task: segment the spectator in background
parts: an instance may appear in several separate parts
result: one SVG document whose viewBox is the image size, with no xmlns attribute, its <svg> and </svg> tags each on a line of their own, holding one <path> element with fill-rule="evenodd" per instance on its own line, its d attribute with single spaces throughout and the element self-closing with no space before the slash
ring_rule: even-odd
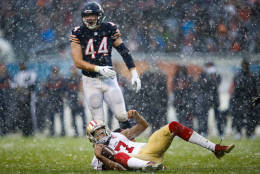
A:
<svg viewBox="0 0 260 174">
<path fill-rule="evenodd" d="M 228 30 L 227 26 L 223 23 L 222 24 L 223 19 L 221 18 L 218 19 L 219 22 L 217 26 L 216 39 L 217 37 L 218 50 L 224 52 L 228 50 L 230 50 L 231 46 L 231 44 L 229 40 L 228 39 Z"/>
<path fill-rule="evenodd" d="M 182 22 L 181 27 L 184 40 L 183 46 L 181 52 L 182 50 L 182 53 L 189 55 L 193 53 L 194 51 L 195 32 L 196 31 L 195 26 L 194 20 L 190 19 L 192 18 L 186 14 L 185 17 Z"/>
<path fill-rule="evenodd" d="M 148 50 L 153 52 L 160 51 L 164 51 L 166 46 L 165 43 L 163 36 L 164 29 L 160 24 L 158 21 L 153 21 L 149 24 L 148 29 L 149 27 L 148 34 Z"/>
<path fill-rule="evenodd" d="M 77 125 L 76 120 L 76 116 L 79 115 L 81 117 L 82 121 L 82 130 L 84 137 L 86 134 L 86 118 L 84 110 L 83 99 L 82 94 L 83 96 L 82 90 L 82 86 L 81 77 L 78 73 L 76 67 L 72 66 L 74 67 L 71 67 L 71 72 L 70 77 L 66 80 L 65 84 L 66 88 L 66 95 L 65 95 L 69 105 L 70 111 L 71 109 L 72 122 L 72 126 L 74 130 L 74 136 L 79 136 L 78 126 Z"/>
<path fill-rule="evenodd" d="M 36 94 L 37 99 L 36 102 L 36 112 L 37 124 L 37 128 L 39 132 L 43 132 L 46 127 L 46 122 L 48 118 L 48 110 L 46 110 L 46 106 L 48 105 L 48 92 L 45 88 L 45 87 L 43 83 L 42 82 L 39 86 L 39 87 Z"/>
<path fill-rule="evenodd" d="M 7 129 L 8 127 L 7 122 L 9 114 L 9 104 L 11 95 L 10 97 L 9 93 L 10 95 L 10 77 L 8 72 L 7 72 L 5 63 L 1 63 L 0 66 L 0 136 L 2 136 L 6 135 L 8 131 Z"/>
<path fill-rule="evenodd" d="M 259 52 L 259 19 L 260 15 L 259 11 L 259 1 L 254 0 L 248 1 L 229 1 L 225 0 L 213 1 L 179 1 L 175 0 L 163 1 L 148 0 L 144 1 L 138 1 L 134 0 L 130 1 L 117 0 L 103 1 L 96 1 L 102 3 L 106 10 L 106 15 L 109 22 L 111 20 L 120 25 L 122 33 L 131 33 L 133 25 L 137 35 L 142 42 L 138 42 L 137 51 L 146 51 L 148 46 L 153 51 L 166 51 L 171 51 L 173 52 L 181 50 L 185 53 L 193 53 L 193 51 L 207 52 L 210 51 L 239 52 L 244 51 Z M 69 1 L 67 0 L 44 0 L 22 1 L 6 0 L 0 2 L 0 28 L 3 28 L 4 37 L 13 44 L 15 52 L 22 56 L 32 52 L 36 54 L 55 52 L 57 47 L 65 43 L 66 34 L 71 26 L 78 25 L 82 22 L 80 18 L 78 18 L 80 9 L 85 2 L 78 0 Z M 178 38 L 170 35 L 175 35 L 170 27 L 164 29 L 164 23 L 166 19 L 175 19 L 179 22 L 177 28 L 182 29 L 183 33 L 178 35 Z M 129 48 L 135 47 L 134 42 L 130 43 Z M 237 26 L 232 25 L 235 18 Z M 237 34 L 234 40 L 233 34 Z M 28 44 L 21 44 L 26 42 Z"/>
<path fill-rule="evenodd" d="M 191 110 L 191 109 L 193 106 L 190 99 L 191 95 L 191 86 L 192 80 L 190 76 L 188 75 L 187 68 L 184 66 L 178 66 L 178 68 L 176 74 L 176 75 L 173 80 L 173 93 L 174 97 L 173 102 L 174 108 L 176 109 L 177 117 L 178 121 L 182 124 L 188 127 L 193 128 L 193 116 Z"/>
<path fill-rule="evenodd" d="M 3 35 L 1 29 L 0 30 L 0 60 L 3 61 L 14 61 L 14 52 L 11 44 L 10 43 L 10 42 L 3 38 Z"/>
<path fill-rule="evenodd" d="M 192 106 L 192 110 L 193 116 L 197 118 L 198 120 L 198 132 L 203 135 L 206 136 L 208 135 L 208 120 L 209 100 L 209 93 L 208 88 L 209 90 L 208 83 L 209 79 L 206 73 L 202 71 L 203 72 L 196 71 L 193 75 L 193 80 L 191 86 L 191 94 Z"/>
<path fill-rule="evenodd" d="M 177 18 L 176 18 L 172 16 L 168 19 L 165 20 L 165 32 L 163 33 L 164 39 L 166 43 L 166 51 L 178 51 L 179 47 L 178 42 L 180 42 L 181 38 L 179 22 L 178 22 Z"/>
<path fill-rule="evenodd" d="M 223 118 L 219 110 L 220 102 L 218 89 L 221 82 L 221 78 L 220 74 L 218 74 L 214 63 L 212 62 L 205 63 L 204 70 L 207 75 L 209 80 L 207 83 L 208 83 L 208 87 L 207 91 L 209 92 L 209 97 L 208 101 L 209 103 L 209 107 L 213 107 L 214 113 L 215 118 L 217 123 L 217 130 L 220 137 L 223 137 L 224 135 L 224 129 L 226 121 L 225 122 L 226 118 Z"/>
<path fill-rule="evenodd" d="M 236 130 L 238 134 L 237 134 L 235 138 L 240 139 L 242 135 L 242 128 L 246 128 L 246 136 L 250 138 L 252 138 L 254 134 L 255 129 L 258 123 L 257 122 L 258 116 L 256 111 L 252 106 L 252 100 L 259 95 L 257 91 L 257 79 L 255 75 L 250 71 L 249 66 L 249 62 L 247 59 L 243 59 L 241 63 L 241 68 L 242 68 L 239 72 L 235 74 L 234 79 L 234 88 L 231 100 L 232 110 L 233 122 L 233 126 Z"/>
<path fill-rule="evenodd" d="M 32 105 L 31 100 L 32 102 L 32 96 L 35 89 L 37 75 L 34 71 L 30 70 L 28 70 L 24 62 L 23 62 L 19 64 L 19 70 L 20 70 L 14 77 L 14 82 L 13 87 L 17 88 L 16 89 L 17 97 L 16 104 L 17 102 L 17 110 L 16 114 L 18 121 L 18 128 L 21 129 L 24 136 L 29 136 L 33 135 L 34 127 L 35 122 L 33 122 L 37 119 L 33 118 L 33 114 L 31 109 Z"/>
<path fill-rule="evenodd" d="M 167 111 L 168 95 L 167 88 L 166 75 L 157 68 L 157 66 L 152 66 L 154 67 L 149 67 L 151 68 L 142 74 L 141 79 L 144 82 L 143 87 L 138 95 L 141 97 L 141 105 L 138 107 L 143 114 L 141 115 L 147 115 L 146 119 L 151 126 L 151 131 L 152 133 L 162 126 L 167 123 Z"/>
<path fill-rule="evenodd" d="M 47 105 L 46 107 L 48 111 L 48 116 L 50 123 L 50 129 L 49 127 L 50 132 L 50 136 L 54 136 L 55 134 L 55 115 L 58 114 L 59 114 L 59 116 L 61 124 L 61 136 L 65 136 L 65 132 L 64 113 L 64 101 L 63 103 L 64 89 L 65 85 L 64 84 L 64 80 L 62 76 L 61 76 L 59 72 L 59 68 L 56 66 L 52 66 L 51 73 L 47 78 L 47 80 L 45 86 L 45 90 L 46 90 L 48 94 L 47 101 Z"/>
</svg>

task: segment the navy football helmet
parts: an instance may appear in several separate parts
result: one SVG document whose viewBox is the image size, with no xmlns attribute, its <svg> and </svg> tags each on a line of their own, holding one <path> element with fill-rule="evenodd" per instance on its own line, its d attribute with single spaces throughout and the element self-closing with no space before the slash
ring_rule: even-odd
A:
<svg viewBox="0 0 260 174">
<path fill-rule="evenodd" d="M 97 28 L 97 27 L 101 25 L 105 18 L 104 13 L 104 11 L 100 4 L 99 4 L 95 2 L 90 2 L 86 4 L 86 5 L 82 10 L 81 14 L 83 22 L 86 26 L 88 28 L 92 30 Z M 98 16 L 96 20 L 89 20 L 84 17 L 86 17 L 90 15 L 96 15 Z"/>
</svg>

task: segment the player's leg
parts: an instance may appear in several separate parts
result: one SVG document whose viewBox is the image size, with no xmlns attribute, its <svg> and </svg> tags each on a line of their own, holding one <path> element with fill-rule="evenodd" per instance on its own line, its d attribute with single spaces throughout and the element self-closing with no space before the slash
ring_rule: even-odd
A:
<svg viewBox="0 0 260 174">
<path fill-rule="evenodd" d="M 104 79 L 103 82 L 105 91 L 104 95 L 104 99 L 107 104 L 112 111 L 119 122 L 121 128 L 128 128 L 130 127 L 130 123 L 128 122 L 127 115 L 124 98 L 121 90 L 118 84 L 117 79 L 118 78 L 113 78 L 108 79 Z"/>
<path fill-rule="evenodd" d="M 72 126 L 74 130 L 74 136 L 79 136 L 78 129 L 76 121 L 77 110 L 74 108 L 76 107 L 71 105 L 71 117 L 72 121 L 71 119 L 72 123 Z"/>
<path fill-rule="evenodd" d="M 223 116 L 219 110 L 217 105 L 214 105 L 214 115 L 217 122 L 217 130 L 220 137 L 224 137 L 224 120 Z"/>
<path fill-rule="evenodd" d="M 227 153 L 228 153 L 235 147 L 234 144 L 232 144 L 228 146 L 222 146 L 219 144 L 215 144 L 209 140 L 199 134 L 193 130 L 175 121 L 174 121 L 169 124 L 168 123 L 169 130 L 173 135 L 178 136 L 183 139 L 187 141 L 201 146 L 211 151 L 215 154 L 217 158 L 220 158 L 224 156 L 226 152 Z"/>
<path fill-rule="evenodd" d="M 172 141 L 174 136 L 178 136 L 183 139 L 190 142 L 201 146 L 210 150 L 215 153 L 215 154 L 217 158 L 221 158 L 225 153 L 229 153 L 234 147 L 234 145 L 233 144 L 229 146 L 222 146 L 218 144 L 217 145 L 200 135 L 191 129 L 175 121 L 174 121 L 169 124 L 163 127 L 151 135 L 146 146 L 142 148 L 138 155 L 134 156 L 136 157 L 145 160 L 149 160 L 154 161 L 160 163 L 163 161 L 163 157 L 164 153 L 168 148 L 170 145 Z"/>
<path fill-rule="evenodd" d="M 127 168 L 138 170 L 136 169 L 142 169 L 144 171 L 149 171 L 162 170 L 163 168 L 163 166 L 162 165 L 151 161 L 147 161 L 143 160 L 133 157 L 132 157 L 125 153 L 121 152 L 119 152 L 113 156 L 114 160 L 115 161 L 120 164 Z"/>
<path fill-rule="evenodd" d="M 84 95 L 86 99 L 87 106 L 91 113 L 93 119 L 97 120 L 101 120 L 104 121 L 104 117 L 103 102 L 103 94 L 101 86 L 101 80 L 96 78 L 92 78 L 84 76 L 83 76 L 82 80 L 83 84 L 83 89 Z"/>
<path fill-rule="evenodd" d="M 85 132 L 86 128 L 86 121 L 87 123 L 86 114 L 83 106 L 80 106 L 80 110 L 79 108 L 80 112 L 80 115 L 82 119 L 82 127 L 83 135 L 86 136 L 86 130 Z"/>
<path fill-rule="evenodd" d="M 65 136 L 66 134 L 65 127 L 64 112 L 64 106 L 63 101 L 60 101 L 58 105 L 58 110 L 60 118 L 61 124 L 61 136 Z"/>
<path fill-rule="evenodd" d="M 153 133 L 149 138 L 147 143 L 140 151 L 135 157 L 141 159 L 149 161 L 153 161 L 157 163 L 162 163 L 163 161 L 164 152 L 168 149 L 171 144 L 172 140 L 173 140 L 174 136 L 169 130 L 169 126 L 167 125 L 166 125 Z"/>
<path fill-rule="evenodd" d="M 50 113 L 49 114 L 50 128 L 49 127 L 50 136 L 54 136 L 55 134 L 55 122 L 54 124 L 55 118 L 55 113 L 52 112 Z"/>
</svg>

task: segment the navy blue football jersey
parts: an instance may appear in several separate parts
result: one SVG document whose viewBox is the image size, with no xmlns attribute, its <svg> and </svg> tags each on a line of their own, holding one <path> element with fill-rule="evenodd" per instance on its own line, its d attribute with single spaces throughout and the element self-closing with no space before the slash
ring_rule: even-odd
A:
<svg viewBox="0 0 260 174">
<path fill-rule="evenodd" d="M 82 48 L 83 59 L 88 62 L 99 66 L 112 66 L 112 62 L 111 55 L 112 51 L 113 43 L 119 36 L 120 38 L 120 32 L 116 25 L 114 23 L 110 22 L 105 22 L 101 24 L 101 25 L 98 29 L 94 30 L 90 30 L 84 25 L 76 27 L 72 30 L 72 33 L 70 37 L 70 41 L 73 42 L 80 44 Z M 92 77 L 96 77 L 99 73 L 82 70 L 82 73 L 87 76 Z"/>
</svg>

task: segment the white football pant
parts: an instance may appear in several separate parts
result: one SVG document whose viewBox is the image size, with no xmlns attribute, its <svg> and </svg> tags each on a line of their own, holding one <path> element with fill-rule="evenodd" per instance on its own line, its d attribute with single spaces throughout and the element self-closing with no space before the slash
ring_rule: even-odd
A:
<svg viewBox="0 0 260 174">
<path fill-rule="evenodd" d="M 112 78 L 94 78 L 88 77 L 83 75 L 82 79 L 83 85 L 84 96 L 86 97 L 86 101 L 89 109 L 94 120 L 100 120 L 104 121 L 104 116 L 103 101 L 105 101 L 108 106 L 112 111 L 116 117 L 119 122 L 123 122 L 127 120 L 126 110 L 125 105 L 125 103 L 122 92 L 118 84 L 117 79 L 116 77 Z"/>
</svg>

